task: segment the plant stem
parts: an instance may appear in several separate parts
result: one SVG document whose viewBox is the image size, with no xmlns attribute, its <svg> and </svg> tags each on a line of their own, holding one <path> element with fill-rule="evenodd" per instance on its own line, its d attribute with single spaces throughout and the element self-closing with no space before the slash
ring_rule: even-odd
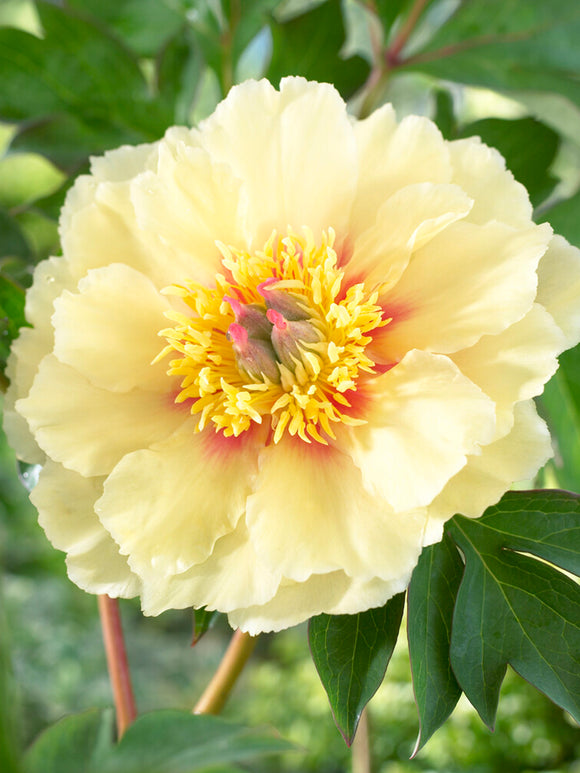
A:
<svg viewBox="0 0 580 773">
<path fill-rule="evenodd" d="M 416 0 L 404 24 L 388 49 L 386 53 L 386 58 L 390 67 L 396 66 L 399 62 L 399 55 L 406 44 L 414 29 L 425 7 L 430 0 Z"/>
<path fill-rule="evenodd" d="M 368 720 L 367 707 L 362 712 L 359 722 L 356 734 L 351 747 L 352 759 L 352 773 L 371 773 L 372 769 L 370 746 L 369 724 Z"/>
<path fill-rule="evenodd" d="M 98 595 L 98 601 L 99 611 L 110 679 L 115 703 L 118 735 L 119 741 L 129 725 L 133 722 L 137 715 L 122 628 L 117 599 L 111 598 L 107 595 Z"/>
<path fill-rule="evenodd" d="M 257 637 L 253 637 L 246 633 L 236 630 L 218 668 L 201 697 L 193 709 L 194 714 L 219 714 L 223 707 L 236 681 L 253 650 L 257 641 Z"/>
</svg>

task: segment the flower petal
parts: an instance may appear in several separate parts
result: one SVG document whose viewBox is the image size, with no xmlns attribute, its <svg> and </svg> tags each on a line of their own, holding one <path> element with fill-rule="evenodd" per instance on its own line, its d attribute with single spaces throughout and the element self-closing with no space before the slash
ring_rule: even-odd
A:
<svg viewBox="0 0 580 773">
<path fill-rule="evenodd" d="M 474 206 L 468 218 L 470 222 L 481 224 L 496 220 L 517 228 L 527 228 L 532 218 L 532 209 L 526 188 L 514 179 L 513 175 L 506 167 L 505 160 L 498 151 L 483 144 L 478 136 L 449 142 L 448 146 L 453 170 L 453 181 L 460 185 L 463 189 L 474 201 Z"/>
<path fill-rule="evenodd" d="M 352 432 L 355 443 L 351 451 L 355 464 L 359 467 L 368 490 L 388 501 L 396 511 L 409 511 L 429 504 L 451 477 L 465 465 L 469 454 L 479 453 L 479 448 L 493 439 L 495 428 L 494 404 L 479 388 L 461 374 L 457 366 L 446 357 L 413 350 L 400 363 L 377 380 L 374 398 L 365 415 L 369 423 Z"/>
<path fill-rule="evenodd" d="M 16 409 L 27 421 L 40 447 L 54 460 L 86 476 L 107 474 L 124 455 L 136 449 L 146 447 L 172 433 L 187 417 L 183 410 L 173 404 L 171 396 L 136 389 L 126 393 L 114 393 L 95 387 L 75 370 L 59 362 L 54 355 L 48 355 L 42 361 L 28 397 L 17 401 Z"/>
<path fill-rule="evenodd" d="M 255 437 L 249 432 L 237 438 L 226 439 L 209 429 L 202 433 L 196 433 L 194 419 L 189 419 L 185 425 L 172 436 L 148 449 L 136 451 L 124 457 L 106 480 L 103 495 L 95 507 L 99 517 L 121 547 L 121 553 L 128 555 L 131 568 L 140 575 L 146 585 L 166 576 L 181 573 L 208 558 L 217 540 L 232 530 L 243 513 L 246 496 L 250 489 L 257 465 L 257 454 L 254 450 Z"/>
<path fill-rule="evenodd" d="M 540 262 L 538 269 L 539 282 L 538 286 L 537 301 L 547 309 L 567 337 L 566 349 L 573 346 L 580 340 L 580 304 L 578 300 L 580 293 L 580 250 L 572 246 L 562 236 L 554 236 L 550 242 L 547 250 Z"/>
<path fill-rule="evenodd" d="M 39 512 L 39 522 L 52 544 L 57 548 L 67 553 L 66 563 L 70 579 L 87 592 L 127 598 L 137 595 L 140 591 L 139 579 L 130 571 L 126 558 L 120 555 L 118 547 L 99 521 L 94 511 L 94 504 L 102 490 L 102 478 L 85 478 L 49 460 L 41 471 L 38 482 L 31 494 L 31 500 Z"/>
<path fill-rule="evenodd" d="M 167 609 L 176 609 L 204 606 L 211 610 L 218 609 L 225 612 L 250 605 L 266 603 L 273 597 L 279 586 L 281 578 L 280 573 L 272 570 L 265 566 L 250 539 L 244 519 L 240 518 L 235 529 L 217 540 L 210 555 L 203 563 L 194 565 L 183 573 L 161 577 L 157 576 L 144 584 L 142 595 L 142 607 L 145 614 L 156 615 Z"/>
<path fill-rule="evenodd" d="M 538 417 L 533 401 L 519 402 L 515 407 L 513 428 L 507 435 L 483 448 L 480 456 L 471 456 L 466 466 L 451 480 L 429 508 L 429 518 L 425 538 L 425 545 L 441 540 L 444 522 L 456 513 L 460 513 L 468 517 L 479 517 L 488 507 L 497 502 L 514 481 L 531 479 L 553 454 L 549 432 L 544 421 Z"/>
<path fill-rule="evenodd" d="M 393 321 L 388 327 L 384 340 L 391 361 L 399 361 L 412 347 L 442 353 L 450 353 L 473 344 L 485 334 L 496 334 L 523 317 L 534 301 L 537 284 L 536 268 L 551 236 L 551 230 L 547 224 L 516 230 L 499 223 L 477 226 L 463 221 L 453 224 L 416 253 L 398 284 L 382 299 L 386 309 L 394 308 Z"/>
<path fill-rule="evenodd" d="M 106 267 L 92 270 L 79 282 L 78 293 L 64 292 L 55 302 L 55 311 L 52 320 L 55 330 L 54 353 L 61 362 L 74 368 L 94 385 L 100 388 L 124 392 L 137 387 L 166 392 L 171 383 L 166 373 L 167 365 L 163 363 L 150 364 L 163 347 L 158 332 L 167 324 L 164 314 L 170 304 L 161 296 L 148 278 L 126 265 L 113 264 Z"/>
<path fill-rule="evenodd" d="M 424 512 L 408 512 L 402 517 L 394 513 L 387 503 L 365 491 L 360 473 L 347 455 L 333 447 L 311 446 L 305 448 L 303 442 L 294 438 L 286 438 L 276 445 L 267 447 L 260 456 L 260 470 L 253 493 L 247 500 L 246 518 L 252 541 L 263 561 L 290 579 L 303 582 L 311 575 L 342 569 L 350 576 L 392 578 L 408 572 L 415 565 L 424 524 Z"/>
<path fill-rule="evenodd" d="M 296 230 L 307 224 L 316 234 L 332 226 L 339 235 L 345 233 L 357 179 L 356 146 L 352 126 L 338 92 L 328 84 L 312 84 L 301 78 L 285 78 L 281 81 L 279 94 L 267 81 L 250 81 L 234 87 L 212 116 L 201 124 L 201 140 L 213 157 L 229 165 L 243 182 L 248 204 L 247 221 L 254 244 L 261 246 L 274 228 L 285 230 L 289 225 Z"/>
</svg>

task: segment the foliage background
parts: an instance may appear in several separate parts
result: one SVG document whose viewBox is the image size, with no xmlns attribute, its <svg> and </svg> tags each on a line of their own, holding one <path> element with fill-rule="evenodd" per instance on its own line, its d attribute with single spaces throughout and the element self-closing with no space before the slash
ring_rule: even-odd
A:
<svg viewBox="0 0 580 773">
<path fill-rule="evenodd" d="M 172 123 L 193 124 L 208 115 L 233 83 L 264 74 L 274 82 L 287 73 L 334 82 L 355 112 L 363 113 L 392 100 L 400 117 L 412 112 L 431 116 L 448 139 L 476 134 L 501 150 L 515 176 L 528 187 L 538 221 L 547 220 L 580 247 L 580 7 L 577 0 L 342 0 L 62 0 L 0 0 L 0 360 L 5 362 L 10 342 L 22 321 L 23 294 L 36 261 L 58 252 L 57 215 L 71 180 L 87 168 L 88 156 L 122 144 L 156 140 Z M 95 600 L 66 581 L 63 557 L 48 545 L 37 524 L 10 451 L 3 440 L 0 449 L 0 535 L 3 567 L 2 644 L 10 643 L 11 687 L 0 718 L 21 745 L 27 745 L 39 731 L 65 714 L 111 703 Z M 373 751 L 378 773 L 431 770 L 580 772 L 580 732 L 569 716 L 511 673 L 504 684 L 495 735 L 490 735 L 466 700 L 413 761 L 408 760 L 418 729 L 403 634 L 385 680 L 371 704 Z M 349 769 L 349 753 L 333 723 L 326 697 L 310 659 L 304 626 L 263 639 L 225 714 L 249 725 L 270 723 L 301 748 L 272 761 L 254 764 L 253 770 L 338 772 Z M 139 710 L 167 707 L 190 709 L 220 658 L 230 633 L 222 620 L 191 650 L 191 614 L 171 611 L 155 619 L 143 619 L 132 602 L 122 605 Z M 580 351 L 565 354 L 561 368 L 539 404 L 555 435 L 557 456 L 537 482 L 580 491 Z"/>
</svg>

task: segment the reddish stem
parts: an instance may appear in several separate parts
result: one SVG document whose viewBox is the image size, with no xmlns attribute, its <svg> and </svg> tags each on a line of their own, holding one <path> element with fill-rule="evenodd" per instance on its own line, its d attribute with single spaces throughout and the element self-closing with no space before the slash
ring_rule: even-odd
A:
<svg viewBox="0 0 580 773">
<path fill-rule="evenodd" d="M 137 714 L 124 639 L 118 605 L 118 600 L 105 595 L 98 595 L 98 601 L 99 611 L 109 674 L 115 703 L 118 735 L 119 741 L 127 728 L 134 720 Z"/>
</svg>

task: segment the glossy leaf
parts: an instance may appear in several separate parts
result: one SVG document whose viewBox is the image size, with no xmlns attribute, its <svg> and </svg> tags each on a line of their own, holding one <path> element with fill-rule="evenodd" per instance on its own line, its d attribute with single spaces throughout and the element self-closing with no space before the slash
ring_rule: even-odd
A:
<svg viewBox="0 0 580 773">
<path fill-rule="evenodd" d="M 216 611 L 208 611 L 204 608 L 194 609 L 194 620 L 192 646 L 195 646 L 200 640 L 215 623 L 220 615 L 220 613 Z"/>
<path fill-rule="evenodd" d="M 451 640 L 451 665 L 459 684 L 486 724 L 493 728 L 501 684 L 508 664 L 553 701 L 580 720 L 580 585 L 549 564 L 580 574 L 580 497 L 559 490 L 534 492 L 509 492 L 496 506 L 489 508 L 481 519 L 473 520 L 457 516 L 450 522 L 448 532 L 464 554 L 466 565 L 455 608 Z"/>
<path fill-rule="evenodd" d="M 352 743 L 362 711 L 381 683 L 396 643 L 404 606 L 404 594 L 398 594 L 383 607 L 352 615 L 332 615 L 323 614 L 312 618 L 309 623 L 309 640 L 312 656 L 321 681 L 327 693 L 335 721 L 347 744 Z"/>
<path fill-rule="evenodd" d="M 562 94 L 580 104 L 580 80 L 576 77 L 580 67 L 580 48 L 577 43 L 580 36 L 580 8 L 577 3 L 566 0 L 464 0 L 457 5 L 455 13 L 439 29 L 420 52 L 408 58 L 405 64 L 406 69 L 413 69 L 448 80 L 494 89 L 552 91 Z"/>
<path fill-rule="evenodd" d="M 231 765 L 295 748 L 268 729 L 252 729 L 207 715 L 196 716 L 184 711 L 163 710 L 142 715 L 130 726 L 119 743 L 114 745 L 112 715 L 110 711 L 93 710 L 82 714 L 67 717 L 46 730 L 31 747 L 25 758 L 27 773 L 170 773 L 209 773 L 216 770 L 232 770 Z"/>
<path fill-rule="evenodd" d="M 533 205 L 536 206 L 546 199 L 559 181 L 549 171 L 559 149 L 560 143 L 559 135 L 546 125 L 529 117 L 515 120 L 508 120 L 493 118 L 478 121 L 464 126 L 458 136 L 465 137 L 476 135 L 480 136 L 484 143 L 499 150 L 504 157 L 508 168 L 519 182 L 526 187 Z"/>
<path fill-rule="evenodd" d="M 414 691 L 420 722 L 420 730 L 413 755 L 418 751 L 451 714 L 461 694 L 461 690 L 451 668 L 449 656 L 453 611 L 464 568 L 463 562 L 452 540 L 446 535 L 441 542 L 424 549 L 412 576 L 408 591 L 407 632 Z"/>
<path fill-rule="evenodd" d="M 273 53 L 267 76 L 275 86 L 285 75 L 300 75 L 316 81 L 333 83 L 344 98 L 348 98 L 363 85 L 370 71 L 370 65 L 361 57 L 355 56 L 345 60 L 339 55 L 345 41 L 345 31 L 340 0 L 327 0 L 321 5 L 285 22 L 272 21 Z"/>
</svg>

